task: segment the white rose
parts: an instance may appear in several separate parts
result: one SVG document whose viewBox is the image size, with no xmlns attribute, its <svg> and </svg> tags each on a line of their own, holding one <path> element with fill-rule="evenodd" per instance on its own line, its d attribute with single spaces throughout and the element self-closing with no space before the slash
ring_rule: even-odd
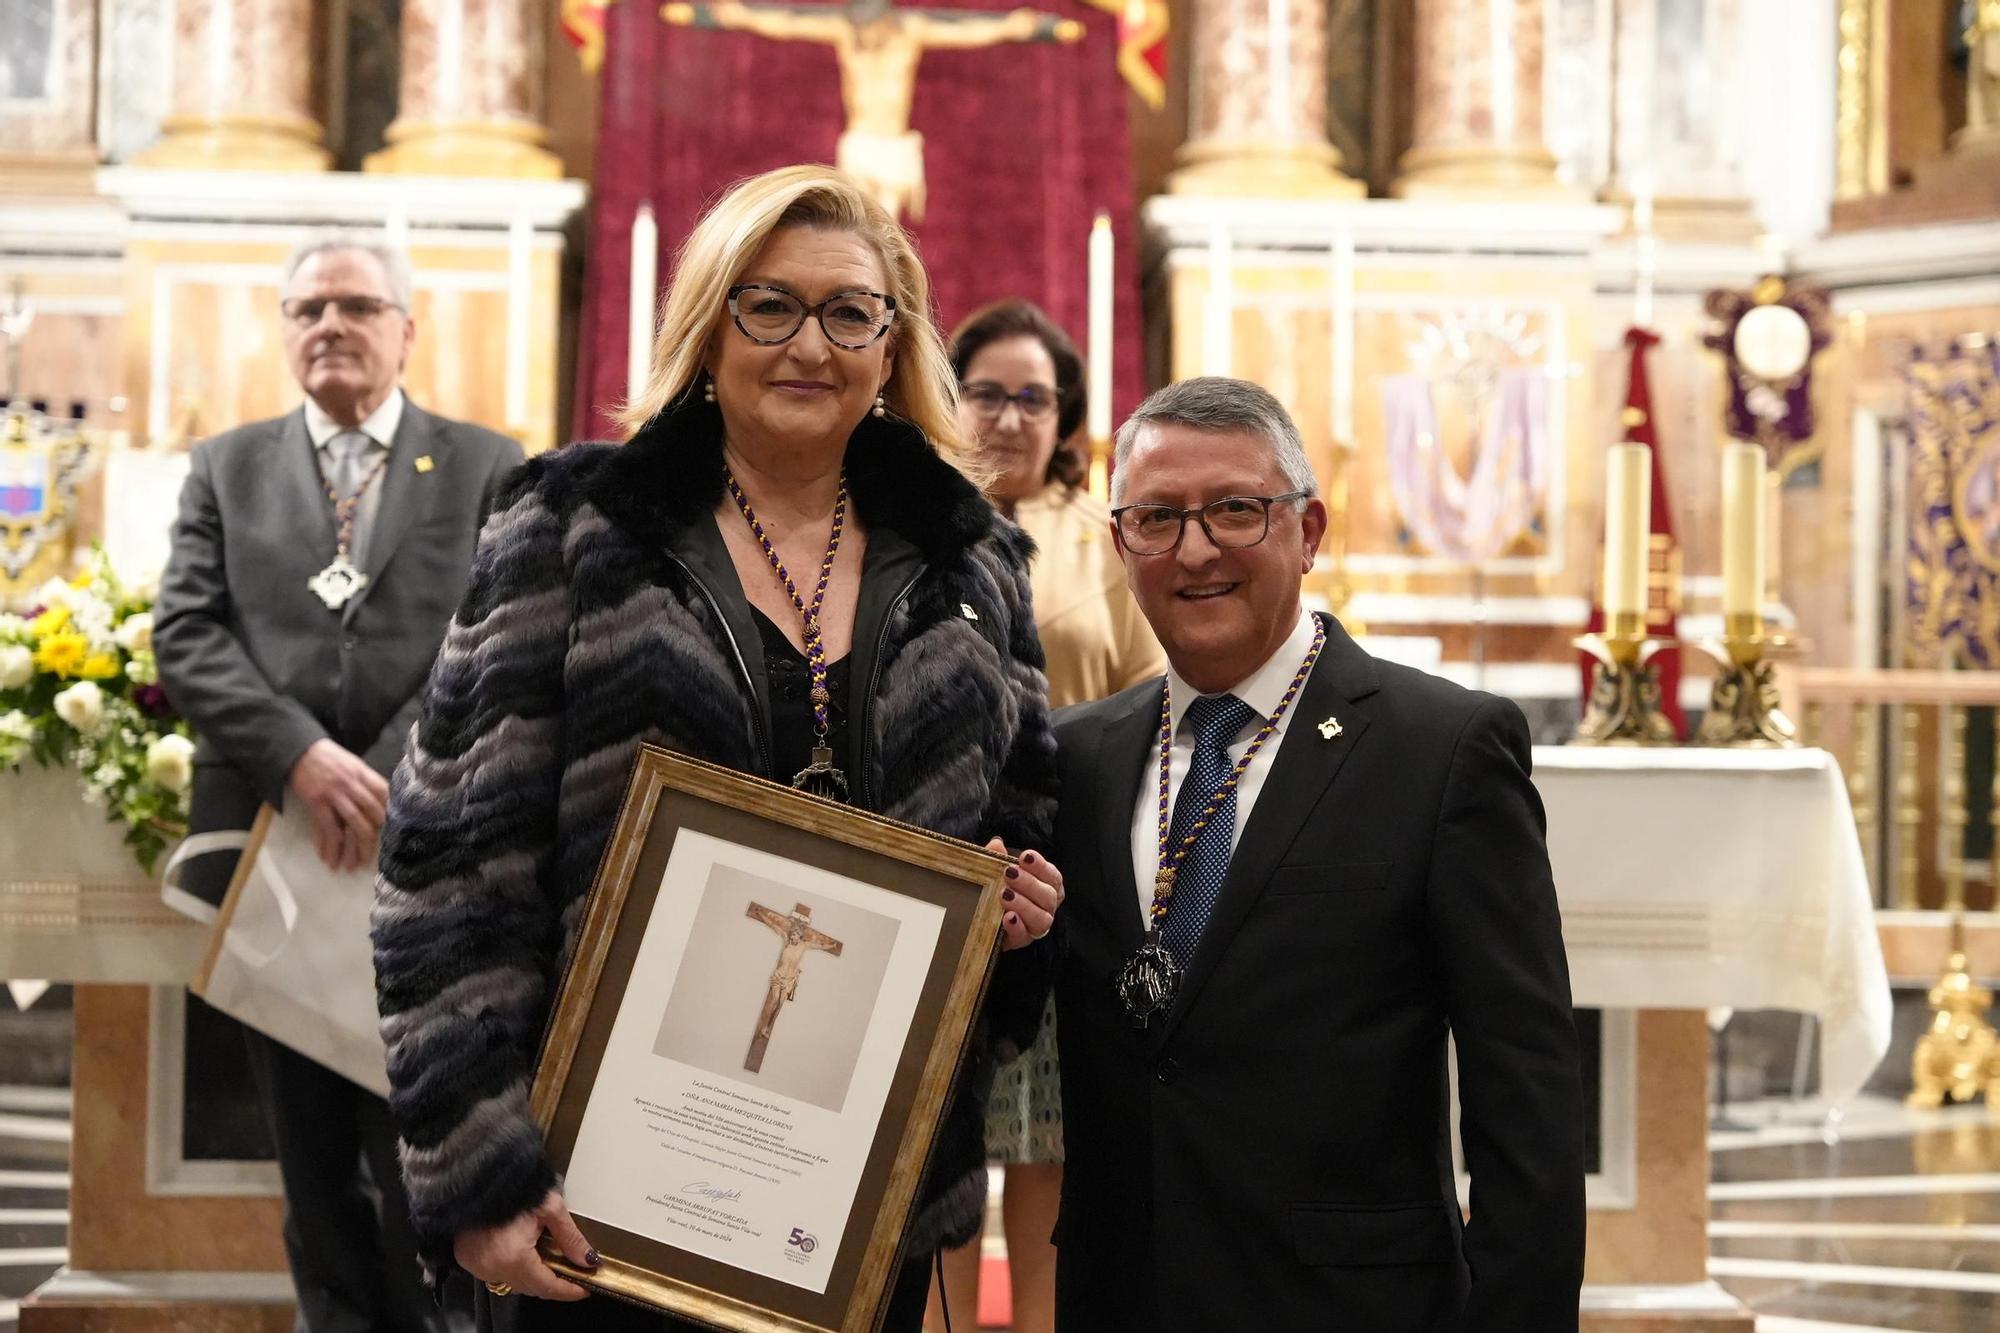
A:
<svg viewBox="0 0 2000 1333">
<path fill-rule="evenodd" d="M 187 790 L 191 782 L 193 745 L 186 737 L 171 733 L 153 742 L 146 751 L 146 777 L 167 790 L 178 794 Z"/>
<path fill-rule="evenodd" d="M 99 602 L 87 600 L 75 604 L 71 609 L 72 620 L 76 628 L 96 639 L 109 641 L 112 633 L 112 613 L 110 608 Z"/>
<path fill-rule="evenodd" d="M 27 623 L 21 616 L 7 612 L 0 612 L 0 640 L 16 640 L 26 638 Z"/>
<path fill-rule="evenodd" d="M 143 612 L 129 617 L 118 625 L 113 635 L 117 642 L 128 654 L 148 650 L 152 647 L 153 627 L 153 618 L 150 612 Z"/>
<path fill-rule="evenodd" d="M 13 689 L 27 684 L 34 676 L 33 651 L 22 644 L 0 643 L 0 689 Z"/>
<path fill-rule="evenodd" d="M 103 696 L 99 687 L 92 681 L 81 681 L 57 694 L 52 702 L 59 718 L 81 733 L 94 730 L 103 716 Z"/>
<path fill-rule="evenodd" d="M 22 710 L 14 709 L 0 715 L 0 739 L 23 741 L 32 740 L 34 735 L 33 723 Z"/>
</svg>

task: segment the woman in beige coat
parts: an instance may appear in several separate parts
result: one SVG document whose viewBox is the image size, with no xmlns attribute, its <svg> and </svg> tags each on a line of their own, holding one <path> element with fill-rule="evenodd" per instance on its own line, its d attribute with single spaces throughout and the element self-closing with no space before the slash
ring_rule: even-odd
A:
<svg viewBox="0 0 2000 1333">
<path fill-rule="evenodd" d="M 954 332 L 952 354 L 960 386 L 960 428 L 995 475 L 987 497 L 1031 536 L 1039 548 L 1029 574 L 1053 708 L 1099 698 L 1164 672 L 1164 656 L 1126 586 L 1124 571 L 1110 533 L 1108 508 L 1084 490 L 1085 462 L 1070 443 L 1085 415 L 1084 367 L 1071 340 L 1041 309 L 1025 301 L 1007 299 L 975 312 Z M 1049 1333 L 1053 1326 L 1054 1249 L 1048 1242 L 1057 1214 L 1062 1168 L 1061 1112 L 1053 1018 L 1048 1016 L 1034 1045 L 999 1070 L 988 1108 L 988 1156 L 1005 1167 L 1003 1215 L 1012 1288 L 1014 1333 Z M 945 1256 L 946 1281 L 955 1329 L 975 1326 L 980 1247 L 977 1241 Z M 935 1307 L 927 1328 L 943 1330 Z"/>
</svg>

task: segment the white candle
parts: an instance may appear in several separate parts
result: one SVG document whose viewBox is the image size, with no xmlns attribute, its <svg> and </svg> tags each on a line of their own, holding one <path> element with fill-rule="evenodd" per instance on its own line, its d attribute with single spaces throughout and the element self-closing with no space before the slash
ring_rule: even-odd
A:
<svg viewBox="0 0 2000 1333">
<path fill-rule="evenodd" d="M 1767 466 L 1765 476 L 1765 489 L 1768 499 L 1766 514 L 1766 526 L 1761 547 L 1763 575 L 1762 596 L 1765 605 L 1782 601 L 1780 594 L 1782 541 L 1783 487 L 1779 474 Z"/>
<path fill-rule="evenodd" d="M 1725 447 L 1722 478 L 1723 542 L 1722 552 L 1723 606 L 1724 616 L 1755 616 L 1760 612 L 1765 576 L 1767 508 L 1766 465 L 1762 446 L 1734 441 Z"/>
<path fill-rule="evenodd" d="M 524 438 L 527 428 L 531 319 L 530 247 L 532 228 L 526 215 L 517 215 L 510 223 L 507 297 L 505 423 L 507 431 Z"/>
<path fill-rule="evenodd" d="M 629 399 L 637 399 L 643 392 L 649 373 L 656 315 L 658 234 L 653 212 L 649 204 L 641 204 L 635 214 L 631 234 L 631 256 L 628 304 L 628 356 L 627 391 Z"/>
<path fill-rule="evenodd" d="M 1336 444 L 1344 448 L 1354 448 L 1355 300 L 1355 251 L 1352 231 L 1343 226 L 1336 234 L 1333 245 L 1333 298 L 1331 335 L 1333 346 L 1332 422 Z"/>
<path fill-rule="evenodd" d="M 1650 328 L 1653 320 L 1655 279 L 1657 266 L 1657 238 L 1654 232 L 1654 199 L 1651 173 L 1642 173 L 1634 184 L 1634 198 L 1632 208 L 1635 266 L 1634 323 L 1641 328 Z"/>
<path fill-rule="evenodd" d="M 1202 360 L 1202 374 L 1210 376 L 1229 376 L 1233 368 L 1233 260 L 1232 241 L 1226 221 L 1218 220 L 1211 225 L 1208 249 L 1208 287 L 1204 309 Z"/>
<path fill-rule="evenodd" d="M 1111 438 L 1113 367 L 1114 239 L 1109 215 L 1100 211 L 1093 221 L 1088 248 L 1088 340 L 1087 425 L 1089 438 L 1094 447 Z"/>
<path fill-rule="evenodd" d="M 1647 584 L 1650 525 L 1651 450 L 1643 444 L 1619 443 L 1607 449 L 1603 600 L 1607 623 L 1623 613 L 1642 617 L 1647 608 Z"/>
</svg>

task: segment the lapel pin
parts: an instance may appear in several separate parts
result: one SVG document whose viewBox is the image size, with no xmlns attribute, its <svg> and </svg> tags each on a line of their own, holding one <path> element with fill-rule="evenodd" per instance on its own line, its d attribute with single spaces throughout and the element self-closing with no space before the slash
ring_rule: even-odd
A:
<svg viewBox="0 0 2000 1333">
<path fill-rule="evenodd" d="M 414 467 L 418 473 L 429 473 L 434 469 L 435 465 L 433 458 L 426 454 L 417 457 L 414 461 Z"/>
<path fill-rule="evenodd" d="M 1343 734 L 1343 728 L 1336 717 L 1330 716 L 1319 723 L 1317 728 L 1323 740 L 1331 740 Z"/>
<path fill-rule="evenodd" d="M 978 622 L 980 618 L 975 609 L 968 603 L 962 602 L 960 608 L 963 617 L 969 621 Z"/>
</svg>

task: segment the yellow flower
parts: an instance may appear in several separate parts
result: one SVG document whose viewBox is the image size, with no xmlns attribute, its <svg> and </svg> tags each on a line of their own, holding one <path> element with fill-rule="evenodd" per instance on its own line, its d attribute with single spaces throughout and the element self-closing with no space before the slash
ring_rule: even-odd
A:
<svg viewBox="0 0 2000 1333">
<path fill-rule="evenodd" d="M 89 654 L 75 673 L 84 679 L 97 680 L 105 679 L 120 674 L 120 665 L 116 656 L 108 653 L 99 652 Z"/>
<path fill-rule="evenodd" d="M 89 640 L 82 634 L 73 632 L 48 634 L 35 649 L 34 660 L 37 667 L 63 677 L 76 676 L 89 655 Z"/>
<path fill-rule="evenodd" d="M 48 607 L 31 621 L 28 628 L 31 636 L 38 639 L 57 634 L 66 629 L 70 622 L 71 614 L 67 607 L 58 605 Z"/>
</svg>

